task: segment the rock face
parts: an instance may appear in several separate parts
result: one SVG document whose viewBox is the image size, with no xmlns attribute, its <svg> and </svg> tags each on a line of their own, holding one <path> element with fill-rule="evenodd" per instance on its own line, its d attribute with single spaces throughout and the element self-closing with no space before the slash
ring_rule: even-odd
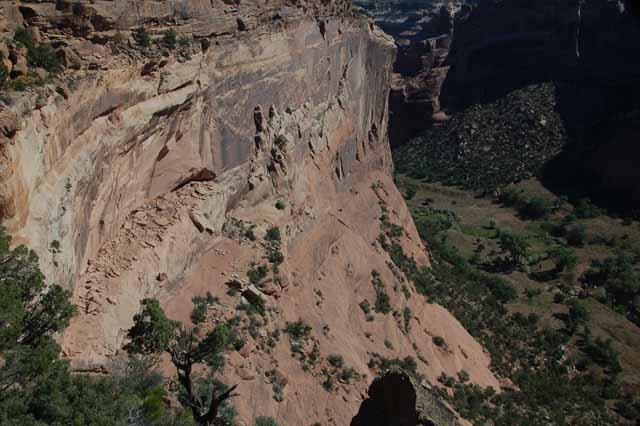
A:
<svg viewBox="0 0 640 426">
<path fill-rule="evenodd" d="M 457 17 L 454 40 L 448 62 L 452 66 L 442 89 L 442 99 L 450 109 L 459 109 L 474 103 L 492 101 L 512 91 L 534 83 L 552 81 L 556 88 L 559 112 L 570 135 L 571 148 L 556 169 L 562 179 L 574 185 L 582 181 L 606 194 L 613 188 L 629 190 L 623 198 L 634 197 L 640 201 L 637 175 L 627 161 L 619 159 L 618 152 L 635 152 L 635 146 L 626 142 L 637 126 L 640 94 L 637 82 L 640 75 L 640 20 L 629 7 L 634 2 L 600 0 L 568 1 L 547 0 L 534 3 L 524 0 L 482 2 L 475 8 L 466 8 Z M 586 169 L 575 166 L 587 164 Z"/>
<path fill-rule="evenodd" d="M 399 369 L 392 369 L 375 379 L 368 390 L 369 398 L 364 401 L 358 413 L 351 422 L 351 426 L 386 426 L 390 425 L 403 426 L 459 426 L 460 422 L 455 413 L 449 406 L 434 394 L 430 387 L 418 383 L 406 373 Z"/>
<path fill-rule="evenodd" d="M 384 2 L 361 0 L 356 3 L 369 13 L 383 29 L 395 38 L 398 49 L 390 98 L 390 139 L 393 145 L 400 145 L 424 130 L 446 121 L 448 117 L 442 110 L 440 102 L 440 92 L 449 69 L 447 62 L 453 31 L 454 16 L 460 9 L 464 2 L 457 0 L 431 1 L 412 1 L 392 0 Z"/>
<path fill-rule="evenodd" d="M 104 371 L 118 355 L 142 298 L 158 297 L 170 317 L 189 322 L 193 296 L 211 293 L 220 300 L 208 315 L 213 322 L 243 314 L 236 307 L 250 296 L 263 295 L 269 310 L 258 324 L 252 319 L 244 347 L 228 355 L 225 379 L 239 384 L 240 397 L 233 402 L 247 425 L 258 415 L 271 415 L 286 424 L 348 424 L 360 404 L 360 396 L 373 373 L 367 364 L 374 352 L 390 358 L 412 356 L 426 360 L 418 368 L 432 382 L 444 371 L 451 376 L 464 368 L 476 383 L 499 388 L 482 347 L 441 306 L 425 304 L 377 241 L 384 207 L 389 221 L 405 229 L 398 243 L 423 266 L 430 262 L 402 199 L 394 184 L 387 136 L 389 83 L 395 51 L 392 41 L 366 18 L 352 14 L 348 2 L 324 1 L 225 4 L 217 1 L 138 2 L 117 1 L 12 3 L 2 7 L 17 14 L 47 42 L 63 41 L 68 67 L 57 83 L 24 95 L 7 94 L 12 103 L 0 112 L 1 220 L 18 243 L 26 243 L 38 252 L 46 276 L 72 290 L 79 312 L 64 336 L 63 351 L 77 371 Z M 302 319 L 313 328 L 304 351 L 318 353 L 321 359 L 310 368 L 293 355 L 288 337 L 280 334 L 286 323 Z M 257 264 L 269 264 L 271 254 L 265 232 L 278 226 L 283 262 L 254 287 L 247 286 L 246 272 Z M 322 389 L 328 354 L 337 353 L 360 375 L 358 380 L 339 379 L 332 393 Z M 158 45 L 168 27 L 189 40 L 177 50 L 136 46 L 132 30 L 143 24 Z M 377 297 L 372 275 L 385 283 L 395 315 L 372 314 L 369 322 L 360 305 Z M 432 344 L 432 335 L 443 336 L 449 344 L 446 350 Z M 7 32 L 16 21 L 3 20 Z M 247 298 L 228 288 L 245 289 Z"/>
</svg>

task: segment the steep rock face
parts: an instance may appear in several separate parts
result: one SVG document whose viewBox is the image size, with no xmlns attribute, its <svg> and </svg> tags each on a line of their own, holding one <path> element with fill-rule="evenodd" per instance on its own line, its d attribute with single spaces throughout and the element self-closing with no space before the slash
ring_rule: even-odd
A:
<svg viewBox="0 0 640 426">
<path fill-rule="evenodd" d="M 494 102 L 509 93 L 531 85 L 549 82 L 554 83 L 557 108 L 568 135 L 566 152 L 544 174 L 550 182 L 564 182 L 571 188 L 581 187 L 592 196 L 613 199 L 608 201 L 634 200 L 636 207 L 640 199 L 637 174 L 627 159 L 634 156 L 622 154 L 635 152 L 635 146 L 629 143 L 636 131 L 639 93 L 637 81 L 640 76 L 640 19 L 632 11 L 633 2 L 600 0 L 568 1 L 547 0 L 539 2 L 513 0 L 507 1 L 470 2 L 457 14 L 452 45 L 444 64 L 446 70 L 439 99 L 442 109 L 451 114 L 475 104 Z"/>
<path fill-rule="evenodd" d="M 441 88 L 449 69 L 447 59 L 453 34 L 453 18 L 465 2 L 459 0 L 431 1 L 413 1 L 391 0 L 387 2 L 375 2 L 363 0 L 356 3 L 369 13 L 381 27 L 395 38 L 398 49 L 390 98 L 390 139 L 393 145 L 399 145 L 435 124 L 438 125 L 448 118 L 441 108 L 440 99 Z"/>
<path fill-rule="evenodd" d="M 63 349 L 76 371 L 105 371 L 118 355 L 142 297 L 158 297 L 170 317 L 189 322 L 192 297 L 210 292 L 220 301 L 207 312 L 210 322 L 241 316 L 247 343 L 227 356 L 226 381 L 240 383 L 234 404 L 248 425 L 256 415 L 272 415 L 287 424 L 348 424 L 374 371 L 367 364 L 375 352 L 390 358 L 410 356 L 423 359 L 417 368 L 433 383 L 443 371 L 452 376 L 464 368 L 476 383 L 499 388 L 483 349 L 444 308 L 423 302 L 377 241 L 382 230 L 381 215 L 404 229 L 398 241 L 421 265 L 429 262 L 402 198 L 393 184 L 387 133 L 387 103 L 394 48 L 390 39 L 364 18 L 351 15 L 343 2 L 277 2 L 266 8 L 249 2 L 234 6 L 207 2 L 137 2 L 133 14 L 127 1 L 98 1 L 74 6 L 59 2 L 20 3 L 17 12 L 49 40 L 62 40 L 81 62 L 63 75 L 65 82 L 36 102 L 35 96 L 15 97 L 12 106 L 3 110 L 2 171 L 2 220 L 17 241 L 27 243 L 39 253 L 43 270 L 49 278 L 72 289 L 79 312 L 64 336 Z M 203 48 L 191 46 L 182 51 L 154 54 L 107 41 L 145 21 L 152 36 L 171 26 L 200 40 Z M 266 231 L 276 225 L 280 230 L 283 262 L 254 287 L 247 285 L 246 273 L 255 264 L 270 263 Z M 300 319 L 312 326 L 311 338 L 298 350 L 319 360 L 311 366 L 292 353 L 288 337 L 275 338 L 288 322 Z M 339 379 L 331 393 L 323 389 L 328 354 L 339 353 L 360 378 Z M 394 314 L 364 314 L 361 303 L 376 300 L 375 277 L 385 285 Z M 267 301 L 268 311 L 258 324 L 235 307 L 257 293 Z M 431 341 L 435 335 L 445 337 L 447 347 L 437 347 Z"/>
</svg>

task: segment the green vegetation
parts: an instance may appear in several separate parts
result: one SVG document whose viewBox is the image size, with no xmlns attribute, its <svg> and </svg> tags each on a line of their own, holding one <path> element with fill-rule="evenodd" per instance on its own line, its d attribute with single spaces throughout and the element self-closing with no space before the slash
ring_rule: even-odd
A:
<svg viewBox="0 0 640 426">
<path fill-rule="evenodd" d="M 151 43 L 151 38 L 144 26 L 140 26 L 134 30 L 133 36 L 137 44 L 141 46 L 142 47 L 146 48 L 150 47 Z"/>
<path fill-rule="evenodd" d="M 273 242 L 277 242 L 281 241 L 281 233 L 279 228 L 275 226 L 269 229 L 268 229 L 265 236 L 265 240 Z"/>
<path fill-rule="evenodd" d="M 208 308 L 214 304 L 218 302 L 218 299 L 212 296 L 210 292 L 207 292 L 206 297 L 198 296 L 193 296 L 192 301 L 194 307 L 191 314 L 191 321 L 195 324 L 199 324 L 205 321 Z"/>
<path fill-rule="evenodd" d="M 312 327 L 310 326 L 302 320 L 299 320 L 294 322 L 287 322 L 284 331 L 291 336 L 291 339 L 296 340 L 305 340 L 309 338 Z"/>
<path fill-rule="evenodd" d="M 27 48 L 28 53 L 27 57 L 29 66 L 35 68 L 42 68 L 51 73 L 56 73 L 60 71 L 62 67 L 60 60 L 50 44 L 44 43 L 36 44 L 32 37 L 26 29 L 19 27 L 14 34 L 14 41 Z"/>
<path fill-rule="evenodd" d="M 405 333 L 409 332 L 411 327 L 410 322 L 412 318 L 413 314 L 410 308 L 406 306 L 403 310 L 403 317 L 404 329 Z"/>
<path fill-rule="evenodd" d="M 548 253 L 550 258 L 554 259 L 555 265 L 555 271 L 559 273 L 566 271 L 574 271 L 580 260 L 575 251 L 567 247 L 560 246 L 556 246 L 551 248 Z"/>
<path fill-rule="evenodd" d="M 274 145 L 280 149 L 284 149 L 286 147 L 287 143 L 288 142 L 286 137 L 283 135 L 278 135 L 274 140 Z"/>
<path fill-rule="evenodd" d="M 386 314 L 390 313 L 392 310 L 390 303 L 390 298 L 386 291 L 385 286 L 378 272 L 376 271 L 372 271 L 372 283 L 374 287 L 376 294 L 376 299 L 375 301 L 374 310 L 379 313 Z"/>
<path fill-rule="evenodd" d="M 444 338 L 440 336 L 434 336 L 432 339 L 433 342 L 436 346 L 441 347 L 445 347 L 446 344 Z"/>
<path fill-rule="evenodd" d="M 444 377 L 441 381 L 452 392 L 441 394 L 466 418 L 476 424 L 528 426 L 577 424 L 584 425 L 618 424 L 631 425 L 639 413 L 635 388 L 625 380 L 637 380 L 637 349 L 632 342 L 640 343 L 640 332 L 616 313 L 621 313 L 633 321 L 636 315 L 633 300 L 639 279 L 640 234 L 632 227 L 596 212 L 584 201 L 582 209 L 591 212 L 577 214 L 575 207 L 532 186 L 520 185 L 498 192 L 498 203 L 458 189 L 425 183 L 400 175 L 397 180 L 402 190 L 406 183 L 419 186 L 416 194 L 408 204 L 419 233 L 430 249 L 432 269 L 421 269 L 387 240 L 386 248 L 392 258 L 429 302 L 445 306 L 490 353 L 492 370 L 500 377 L 509 378 L 515 385 L 498 394 L 492 389 L 483 389 L 469 383 L 468 376 L 460 372 L 457 377 Z M 582 277 L 576 274 L 589 265 Z M 615 327 L 624 327 L 624 334 Z"/>
<path fill-rule="evenodd" d="M 268 275 L 268 267 L 265 265 L 260 265 L 252 264 L 247 272 L 247 276 L 249 280 L 252 284 L 257 285 L 261 283 L 264 278 Z"/>
<path fill-rule="evenodd" d="M 414 377 L 418 378 L 422 378 L 417 371 L 417 364 L 414 358 L 410 356 L 408 356 L 402 359 L 396 358 L 391 358 L 393 359 L 383 357 L 378 354 L 373 354 L 372 358 L 369 360 L 368 367 L 375 370 L 379 370 L 379 372 L 383 372 L 392 368 L 397 367 L 405 371 Z"/>
<path fill-rule="evenodd" d="M 220 324 L 201 337 L 199 329 L 188 329 L 179 322 L 168 319 L 156 299 L 144 299 L 141 304 L 141 311 L 134 316 L 134 324 L 128 332 L 129 343 L 125 347 L 129 353 L 149 356 L 166 352 L 177 371 L 177 377 L 181 390 L 179 397 L 184 406 L 189 407 L 196 423 L 201 426 L 208 426 L 215 422 L 221 422 L 229 417 L 233 418 L 233 412 L 227 401 L 237 395 L 233 393 L 237 386 L 228 387 L 218 380 L 212 375 L 208 377 L 199 377 L 192 371 L 197 364 L 206 364 L 214 375 L 224 367 L 224 353 L 229 343 L 230 329 L 227 324 Z"/>
<path fill-rule="evenodd" d="M 284 210 L 286 206 L 285 207 L 285 203 L 281 200 L 277 200 L 275 204 L 276 209 L 280 210 Z"/>
<path fill-rule="evenodd" d="M 250 316 L 258 314 L 265 317 L 266 311 L 266 303 L 262 297 L 258 296 L 255 296 L 248 299 L 248 303 L 239 305 L 237 309 L 243 310 Z"/>
<path fill-rule="evenodd" d="M 507 230 L 498 231 L 497 239 L 498 237 L 498 245 L 502 252 L 507 255 L 506 264 L 512 270 L 523 265 L 523 261 L 527 258 L 530 246 L 525 236 L 519 235 Z"/>
<path fill-rule="evenodd" d="M 0 226 L 0 353 L 3 363 L 0 369 L 0 424 L 9 426 L 28 425 L 65 425 L 104 426 L 132 424 L 155 426 L 189 426 L 194 424 L 190 410 L 171 410 L 165 402 L 167 397 L 164 378 L 155 370 L 156 358 L 132 356 L 128 359 L 119 359 L 112 365 L 112 374 L 101 377 L 70 373 L 66 360 L 59 359 L 60 349 L 54 337 L 65 329 L 76 309 L 70 304 L 70 293 L 56 285 L 45 285 L 45 278 L 39 269 L 37 256 L 23 245 L 10 249 L 10 238 Z M 160 328 L 160 340 L 165 339 L 165 330 Z M 154 343 L 140 345 L 153 349 Z"/>
<path fill-rule="evenodd" d="M 620 307 L 620 311 L 624 312 L 630 320 L 640 325 L 640 306 L 633 301 L 640 296 L 640 274 L 637 257 L 624 252 L 619 252 L 615 256 L 607 258 L 602 261 L 594 260 L 589 270 L 583 275 L 582 280 L 585 284 L 594 287 L 600 287 L 606 289 L 606 297 L 609 302 L 616 306 Z"/>
<path fill-rule="evenodd" d="M 255 426 L 279 426 L 279 425 L 276 420 L 271 417 L 261 416 L 260 416 L 255 419 Z"/>
<path fill-rule="evenodd" d="M 176 31 L 172 28 L 171 28 L 164 31 L 163 34 L 162 44 L 167 48 L 171 50 L 175 49 L 177 42 L 177 35 Z"/>
<path fill-rule="evenodd" d="M 398 172 L 416 179 L 426 179 L 430 182 L 441 182 L 448 185 L 461 186 L 469 189 L 492 190 L 515 181 L 527 178 L 539 172 L 546 161 L 558 154 L 567 141 L 567 133 L 556 107 L 556 90 L 551 83 L 543 83 L 517 90 L 496 101 L 473 105 L 453 117 L 443 126 L 435 127 L 394 151 L 394 161 Z M 533 212 L 539 212 L 536 205 Z"/>
<path fill-rule="evenodd" d="M 9 73 L 4 63 L 0 62 L 0 90 L 3 89 L 9 77 Z"/>
<path fill-rule="evenodd" d="M 324 389 L 328 392 L 332 392 L 334 389 L 335 384 L 332 376 L 327 376 L 323 382 L 322 385 Z"/>
<path fill-rule="evenodd" d="M 332 354 L 327 357 L 327 360 L 331 366 L 338 368 L 342 368 L 344 365 L 344 360 L 342 356 L 337 354 Z"/>
</svg>

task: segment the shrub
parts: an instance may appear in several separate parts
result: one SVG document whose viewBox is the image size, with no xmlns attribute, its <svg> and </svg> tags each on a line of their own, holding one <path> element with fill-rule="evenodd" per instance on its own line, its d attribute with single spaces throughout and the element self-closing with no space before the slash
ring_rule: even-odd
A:
<svg viewBox="0 0 640 426">
<path fill-rule="evenodd" d="M 287 142 L 288 142 L 286 137 L 283 135 L 279 135 L 274 139 L 274 143 L 278 148 L 282 149 L 286 146 Z"/>
<path fill-rule="evenodd" d="M 292 339 L 297 340 L 302 340 L 308 338 L 312 329 L 313 328 L 302 320 L 299 320 L 294 322 L 287 322 L 284 331 L 291 336 Z"/>
<path fill-rule="evenodd" d="M 586 323 L 589 319 L 589 313 L 584 305 L 580 302 L 574 299 L 570 305 L 568 316 L 568 326 L 570 330 L 576 330 L 578 325 Z"/>
<path fill-rule="evenodd" d="M 574 251 L 568 248 L 564 247 L 555 247 L 550 249 L 548 255 L 554 260 L 555 264 L 555 270 L 558 272 L 569 271 L 573 271 L 579 262 L 579 258 Z"/>
<path fill-rule="evenodd" d="M 171 50 L 172 50 L 176 47 L 177 39 L 177 34 L 173 28 L 171 28 L 163 32 L 163 39 L 162 41 L 164 46 Z"/>
<path fill-rule="evenodd" d="M 487 276 L 482 280 L 489 289 L 489 290 L 496 299 L 502 303 L 508 303 L 517 299 L 517 291 L 512 285 L 508 283 L 502 278 L 498 276 Z"/>
<path fill-rule="evenodd" d="M 257 265 L 253 264 L 247 272 L 247 276 L 252 284 L 257 285 L 267 276 L 268 272 L 268 267 L 265 265 Z"/>
<path fill-rule="evenodd" d="M 18 27 L 15 32 L 13 37 L 14 41 L 28 49 L 33 48 L 35 44 L 31 36 L 27 30 L 23 27 Z"/>
<path fill-rule="evenodd" d="M 332 354 L 327 357 L 327 361 L 328 361 L 330 365 L 336 368 L 342 368 L 344 365 L 344 361 L 342 356 L 337 354 Z"/>
<path fill-rule="evenodd" d="M 218 299 L 212 296 L 210 292 L 207 292 L 206 297 L 199 296 L 195 296 L 191 299 L 194 306 L 191 315 L 191 319 L 194 324 L 198 324 L 204 322 L 206 318 L 208 307 L 212 305 L 218 301 Z"/>
<path fill-rule="evenodd" d="M 140 26 L 134 30 L 134 32 L 133 36 L 138 45 L 145 48 L 150 46 L 151 44 L 151 39 L 148 33 L 144 27 L 145 26 Z"/>
<path fill-rule="evenodd" d="M 48 44 L 42 44 L 29 49 L 28 54 L 28 61 L 30 66 L 37 68 L 42 68 L 51 73 L 54 73 L 60 71 L 62 64 L 60 59 L 56 54 L 52 47 Z"/>
<path fill-rule="evenodd" d="M 445 345 L 445 341 L 443 337 L 439 336 L 434 336 L 432 339 L 433 343 L 437 346 L 440 347 L 444 347 Z"/>
<path fill-rule="evenodd" d="M 263 298 L 259 296 L 256 296 L 248 300 L 248 304 L 241 305 L 239 308 L 245 310 L 249 315 L 258 314 L 264 316 L 266 312 L 266 304 Z"/>
<path fill-rule="evenodd" d="M 9 76 L 8 70 L 4 64 L 5 63 L 0 62 L 0 88 L 1 90 L 4 86 Z"/>
<path fill-rule="evenodd" d="M 577 218 L 586 219 L 594 218 L 604 214 L 604 211 L 593 204 L 589 198 L 583 198 L 574 203 L 574 209 L 573 213 Z"/>
<path fill-rule="evenodd" d="M 252 227 L 245 231 L 245 237 L 252 241 L 254 241 L 257 239 L 254 232 L 253 227 Z"/>
<path fill-rule="evenodd" d="M 508 255 L 511 267 L 519 266 L 528 255 L 529 244 L 524 236 L 508 231 L 500 231 L 498 234 L 498 245 L 502 251 Z"/>
<path fill-rule="evenodd" d="M 275 204 L 275 207 L 279 210 L 284 210 L 285 208 L 285 204 L 282 200 L 278 200 Z"/>
<path fill-rule="evenodd" d="M 410 200 L 414 198 L 417 192 L 416 186 L 415 185 L 411 185 L 406 188 L 405 198 L 408 200 Z"/>
<path fill-rule="evenodd" d="M 508 187 L 501 190 L 498 195 L 498 201 L 505 206 L 509 207 L 516 206 L 522 199 L 522 191 L 517 189 L 514 187 Z"/>
<path fill-rule="evenodd" d="M 268 258 L 269 262 L 277 266 L 283 263 L 284 259 L 284 255 L 278 250 L 270 250 L 268 253 Z"/>
<path fill-rule="evenodd" d="M 279 426 L 277 422 L 274 418 L 265 416 L 260 416 L 255 419 L 255 426 Z"/>
<path fill-rule="evenodd" d="M 351 379 L 360 377 L 359 376 L 359 375 L 354 369 L 350 367 L 342 370 L 339 375 L 340 380 L 341 380 L 346 383 L 350 383 Z"/>
<path fill-rule="evenodd" d="M 527 200 L 523 200 L 518 203 L 518 212 L 523 218 L 535 220 L 545 218 L 550 214 L 552 210 L 552 206 L 551 202 L 543 198 L 539 197 L 533 197 Z"/>
<path fill-rule="evenodd" d="M 609 369 L 612 373 L 617 374 L 622 370 L 619 361 L 619 353 L 613 346 L 613 342 L 611 338 L 605 340 L 598 337 L 593 341 L 589 341 L 586 345 L 584 350 L 591 358 L 594 362 L 603 367 Z"/>
<path fill-rule="evenodd" d="M 112 40 L 114 44 L 120 45 L 124 45 L 124 44 L 126 40 L 124 35 L 118 30 L 114 36 Z"/>
<path fill-rule="evenodd" d="M 583 246 L 585 244 L 587 236 L 586 231 L 586 227 L 583 225 L 573 225 L 568 227 L 566 231 L 566 239 L 568 244 L 572 246 L 579 247 Z"/>
<path fill-rule="evenodd" d="M 393 347 L 392 343 L 388 340 L 385 339 L 384 342 L 385 347 L 388 349 L 392 350 L 393 348 Z"/>
<path fill-rule="evenodd" d="M 375 307 L 374 308 L 376 312 L 384 314 L 390 313 L 392 309 L 390 303 L 390 299 L 387 293 L 383 290 L 377 290 L 376 293 Z"/>
<path fill-rule="evenodd" d="M 405 332 L 409 332 L 410 328 L 410 322 L 412 318 L 412 312 L 410 308 L 406 306 L 403 310 L 403 316 L 404 326 Z"/>
<path fill-rule="evenodd" d="M 59 71 L 62 65 L 60 60 L 53 49 L 50 44 L 44 44 L 36 45 L 28 31 L 24 28 L 20 27 L 14 32 L 14 41 L 27 48 L 28 54 L 27 56 L 28 62 L 31 67 L 42 68 L 49 72 L 54 73 Z"/>
<path fill-rule="evenodd" d="M 268 230 L 265 236 L 265 240 L 274 242 L 281 241 L 281 233 L 279 228 L 274 226 Z"/>
<path fill-rule="evenodd" d="M 334 381 L 332 377 L 331 376 L 327 376 L 325 380 L 323 381 L 322 385 L 324 389 L 328 392 L 331 392 L 334 388 Z"/>
</svg>

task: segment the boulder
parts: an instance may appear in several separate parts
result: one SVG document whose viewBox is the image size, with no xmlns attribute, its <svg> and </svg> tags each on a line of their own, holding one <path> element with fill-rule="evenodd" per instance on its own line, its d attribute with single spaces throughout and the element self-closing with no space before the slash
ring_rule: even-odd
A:
<svg viewBox="0 0 640 426">
<path fill-rule="evenodd" d="M 27 53 L 27 49 L 23 47 L 13 47 L 9 53 L 9 58 L 13 64 L 11 73 L 11 77 L 14 78 L 21 76 L 26 75 L 28 71 Z"/>
<path fill-rule="evenodd" d="M 19 119 L 16 113 L 9 109 L 0 109 L 0 134 L 11 139 L 19 129 L 20 131 L 20 124 Z"/>
<path fill-rule="evenodd" d="M 80 69 L 82 65 L 82 61 L 79 55 L 76 54 L 71 48 L 67 47 L 62 47 L 58 49 L 57 48 L 56 53 L 57 57 L 61 60 L 62 65 L 66 68 L 75 69 Z"/>
<path fill-rule="evenodd" d="M 422 386 L 404 371 L 396 367 L 389 370 L 373 381 L 368 392 L 369 397 L 363 402 L 357 414 L 351 421 L 351 426 L 439 426 L 460 426 L 458 415 L 427 386 Z"/>
</svg>

